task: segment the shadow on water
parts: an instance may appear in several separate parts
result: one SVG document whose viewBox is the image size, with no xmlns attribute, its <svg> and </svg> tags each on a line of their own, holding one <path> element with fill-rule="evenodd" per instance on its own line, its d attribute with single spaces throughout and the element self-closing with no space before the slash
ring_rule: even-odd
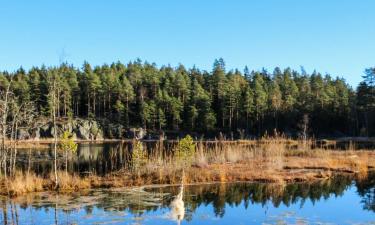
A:
<svg viewBox="0 0 375 225">
<path fill-rule="evenodd" d="M 47 223 L 82 223 L 84 218 L 85 223 L 112 221 L 124 222 L 150 223 L 146 221 L 168 221 L 173 220 L 178 222 L 193 221 L 204 218 L 200 213 L 203 208 L 212 210 L 213 216 L 219 220 L 225 217 L 227 210 L 238 210 L 258 206 L 265 210 L 289 207 L 296 205 L 302 210 L 306 204 L 313 205 L 323 202 L 327 202 L 353 193 L 361 199 L 360 204 L 354 200 L 349 203 L 351 207 L 360 208 L 368 212 L 375 213 L 375 175 L 371 174 L 369 179 L 355 182 L 347 177 L 338 177 L 334 179 L 312 183 L 302 183 L 283 185 L 273 184 L 251 183 L 212 184 L 200 185 L 176 186 L 137 188 L 128 189 L 124 188 L 103 190 L 92 190 L 84 192 L 67 194 L 45 193 L 30 194 L 12 199 L 2 198 L 0 204 L 1 211 L 0 222 L 11 224 L 28 224 L 38 221 L 43 221 Z"/>
</svg>

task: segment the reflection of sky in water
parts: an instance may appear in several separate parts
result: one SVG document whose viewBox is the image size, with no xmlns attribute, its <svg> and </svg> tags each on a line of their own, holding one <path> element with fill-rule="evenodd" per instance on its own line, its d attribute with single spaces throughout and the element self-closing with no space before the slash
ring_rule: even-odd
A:
<svg viewBox="0 0 375 225">
<path fill-rule="evenodd" d="M 288 207 L 282 204 L 277 208 L 273 207 L 272 203 L 268 203 L 264 206 L 257 204 L 249 206 L 247 210 L 243 207 L 226 207 L 226 212 L 224 217 L 222 220 L 223 224 L 285 224 L 353 224 L 363 222 L 375 222 L 375 216 L 374 212 L 366 211 L 363 210 L 360 204 L 361 198 L 355 193 L 356 187 L 352 187 L 347 190 L 343 196 L 336 197 L 332 196 L 327 200 L 322 199 L 313 204 L 310 200 L 306 200 L 301 208 L 301 204 L 293 204 Z M 210 225 L 215 223 L 206 223 Z"/>
<path fill-rule="evenodd" d="M 185 219 L 181 224 L 228 224 L 232 225 L 243 224 L 358 224 L 375 224 L 375 213 L 372 211 L 363 210 L 362 199 L 357 193 L 357 187 L 352 185 L 339 196 L 332 195 L 327 199 L 321 198 L 313 203 L 310 199 L 300 200 L 287 206 L 283 203 L 276 207 L 269 200 L 263 205 L 260 203 L 250 203 L 246 209 L 243 199 L 240 205 L 230 204 L 225 204 L 223 217 L 215 216 L 215 210 L 212 203 L 208 204 L 202 203 L 192 212 L 187 208 Z M 69 206 L 74 205 L 75 210 L 68 212 L 59 209 L 57 212 L 58 224 L 153 224 L 157 225 L 166 224 L 177 224 L 167 216 L 170 214 L 169 203 L 177 193 L 165 193 L 156 197 L 142 191 L 122 195 L 121 189 L 114 191 L 121 194 L 107 201 L 106 191 L 93 194 L 102 198 L 100 199 L 87 197 L 92 203 L 93 208 L 90 210 L 82 206 L 73 201 L 67 200 L 60 197 L 59 206 L 64 208 L 64 201 Z M 45 207 L 53 202 L 54 197 L 50 197 L 47 202 L 35 204 L 34 207 L 28 207 L 23 209 L 18 205 L 19 224 L 55 224 L 55 209 L 52 207 Z M 130 212 L 128 209 L 124 210 L 123 205 L 127 203 L 132 204 L 143 201 L 141 199 L 148 199 L 143 202 L 154 207 L 140 214 Z M 10 206 L 8 205 L 8 214 L 10 214 Z M 43 206 L 37 210 L 36 205 Z M 103 211 L 104 207 L 108 211 Z M 3 220 L 3 214 L 0 219 Z M 135 196 L 139 197 L 138 201 Z"/>
</svg>

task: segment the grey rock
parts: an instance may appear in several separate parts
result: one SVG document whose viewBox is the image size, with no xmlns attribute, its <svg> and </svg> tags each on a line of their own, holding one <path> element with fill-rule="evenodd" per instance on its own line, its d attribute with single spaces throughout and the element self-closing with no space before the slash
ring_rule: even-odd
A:
<svg viewBox="0 0 375 225">
<path fill-rule="evenodd" d="M 17 133 L 17 138 L 20 140 L 25 140 L 30 139 L 30 135 L 28 131 L 25 129 L 19 129 Z"/>
<path fill-rule="evenodd" d="M 84 140 L 90 140 L 90 130 L 85 127 L 84 125 L 80 124 L 78 125 L 77 126 L 77 137 Z"/>
</svg>

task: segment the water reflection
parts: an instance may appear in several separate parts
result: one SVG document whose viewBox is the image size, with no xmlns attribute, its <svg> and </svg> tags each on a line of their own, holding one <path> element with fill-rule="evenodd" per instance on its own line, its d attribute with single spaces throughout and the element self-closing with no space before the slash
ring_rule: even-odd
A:
<svg viewBox="0 0 375 225">
<path fill-rule="evenodd" d="M 132 142 L 112 142 L 110 143 L 95 144 L 91 143 L 83 143 L 79 144 L 76 154 L 70 156 L 68 163 L 68 171 L 74 173 L 86 174 L 91 173 L 98 175 L 104 175 L 110 172 L 120 170 L 118 169 L 129 167 L 130 155 L 132 147 Z M 27 150 L 19 150 L 17 161 L 17 168 L 27 172 L 29 165 L 31 170 L 40 175 L 45 175 L 50 173 L 53 168 L 53 159 L 54 157 L 52 149 L 32 149 L 32 151 Z M 144 148 L 150 153 L 158 147 L 158 142 L 144 142 Z M 65 156 L 63 152 L 58 152 L 58 164 L 59 168 L 65 170 Z M 174 143 L 165 143 L 163 146 L 163 151 L 170 151 Z"/>
<path fill-rule="evenodd" d="M 170 205 L 171 210 L 170 215 L 171 219 L 176 220 L 179 225 L 184 218 L 185 214 L 185 205 L 183 199 L 184 191 L 184 187 L 182 184 L 180 187 L 180 190 L 178 194 L 173 200 Z"/>
<path fill-rule="evenodd" d="M 129 158 L 129 150 L 131 147 L 131 143 L 107 143 L 105 144 L 79 144 L 79 146 L 76 154 L 70 156 L 68 167 L 68 172 L 82 173 L 80 174 L 94 173 L 98 175 L 103 175 L 109 172 L 120 169 L 126 166 Z M 50 173 L 52 171 L 53 153 L 51 149 L 33 149 L 30 156 L 28 150 L 20 151 L 17 163 L 18 168 L 25 171 L 29 165 L 29 157 L 30 159 L 30 166 L 31 170 L 38 174 L 43 175 Z M 59 161 L 59 165 L 60 169 L 64 169 L 64 154 L 60 152 L 58 157 Z"/>
<path fill-rule="evenodd" d="M 127 224 L 137 223 L 144 224 L 184 223 L 186 221 L 199 224 L 212 220 L 220 224 L 227 224 L 229 220 L 238 221 L 245 221 L 253 216 L 253 224 L 258 224 L 265 221 L 272 224 L 278 220 L 287 220 L 292 218 L 310 224 L 309 217 L 314 217 L 316 211 L 320 217 L 332 218 L 331 222 L 336 222 L 347 217 L 360 218 L 358 222 L 368 221 L 367 217 L 375 219 L 374 214 L 375 210 L 374 189 L 374 175 L 370 175 L 369 180 L 354 182 L 348 177 L 342 177 L 322 182 L 281 185 L 271 184 L 252 184 L 246 183 L 201 185 L 183 186 L 176 186 L 145 188 L 98 190 L 91 190 L 86 192 L 67 194 L 44 193 L 28 195 L 12 199 L 2 198 L 0 202 L 1 211 L 0 222 L 11 224 L 32 224 L 38 221 L 49 224 L 55 223 L 62 224 L 103 222 L 111 222 L 115 221 Z M 339 207 L 346 207 L 352 215 L 345 215 L 335 218 L 335 214 Z M 243 215 L 252 212 L 256 213 L 248 218 Z M 345 200 L 345 205 L 336 203 Z M 277 210 L 282 210 L 279 214 L 274 215 Z M 346 220 L 337 224 L 346 224 Z M 234 212 L 237 216 L 232 218 Z"/>
<path fill-rule="evenodd" d="M 363 208 L 366 210 L 370 210 L 374 212 L 375 212 L 375 173 L 371 173 L 368 178 L 365 182 L 358 182 L 357 185 L 359 195 L 362 197 L 361 203 L 363 204 Z"/>
</svg>

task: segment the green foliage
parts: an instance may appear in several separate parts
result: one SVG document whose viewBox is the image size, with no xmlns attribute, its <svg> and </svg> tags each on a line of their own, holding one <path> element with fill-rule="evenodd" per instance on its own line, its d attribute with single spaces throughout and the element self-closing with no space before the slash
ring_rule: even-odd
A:
<svg viewBox="0 0 375 225">
<path fill-rule="evenodd" d="M 193 159 L 195 154 L 195 151 L 196 147 L 194 142 L 191 136 L 189 134 L 182 139 L 180 140 L 175 148 L 174 153 L 174 157 L 176 161 L 177 164 L 184 167 L 191 165 Z"/>
<path fill-rule="evenodd" d="M 60 141 L 59 146 L 60 149 L 66 152 L 74 153 L 76 152 L 78 147 L 77 143 L 75 143 L 72 134 L 68 131 L 64 131 L 64 132 L 61 137 Z"/>
<path fill-rule="evenodd" d="M 12 77 L 12 92 L 16 95 L 18 103 L 33 102 L 39 116 L 50 116 L 52 111 L 52 96 L 56 96 L 56 116 L 73 118 L 80 117 L 95 119 L 106 119 L 125 128 L 137 127 L 141 126 L 150 130 L 181 130 L 208 134 L 229 133 L 244 130 L 249 135 L 271 133 L 276 127 L 279 132 L 297 133 L 299 120 L 305 114 L 309 115 L 311 133 L 317 136 L 338 133 L 349 135 L 357 135 L 362 128 L 370 130 L 369 135 L 375 135 L 375 68 L 365 69 L 364 80 L 354 91 L 342 78 L 336 78 L 316 72 L 309 74 L 304 70 L 300 72 L 287 68 L 283 70 L 276 68 L 271 75 L 265 70 L 252 72 L 246 67 L 243 74 L 238 70 L 226 70 L 223 58 L 215 61 L 212 71 L 201 71 L 197 68 L 187 69 L 181 64 L 176 68 L 169 66 L 158 67 L 154 64 L 143 62 L 139 59 L 125 65 L 120 62 L 93 67 L 86 61 L 80 69 L 64 63 L 57 67 L 34 67 L 27 71 L 20 69 L 12 73 L 0 72 L 0 93 L 5 87 Z M 54 93 L 50 90 L 53 82 L 56 86 Z"/>
<path fill-rule="evenodd" d="M 138 140 L 134 140 L 133 145 L 132 154 L 131 165 L 131 169 L 134 171 L 139 172 L 142 168 L 147 162 L 147 152 L 144 150 L 142 142 Z"/>
</svg>

